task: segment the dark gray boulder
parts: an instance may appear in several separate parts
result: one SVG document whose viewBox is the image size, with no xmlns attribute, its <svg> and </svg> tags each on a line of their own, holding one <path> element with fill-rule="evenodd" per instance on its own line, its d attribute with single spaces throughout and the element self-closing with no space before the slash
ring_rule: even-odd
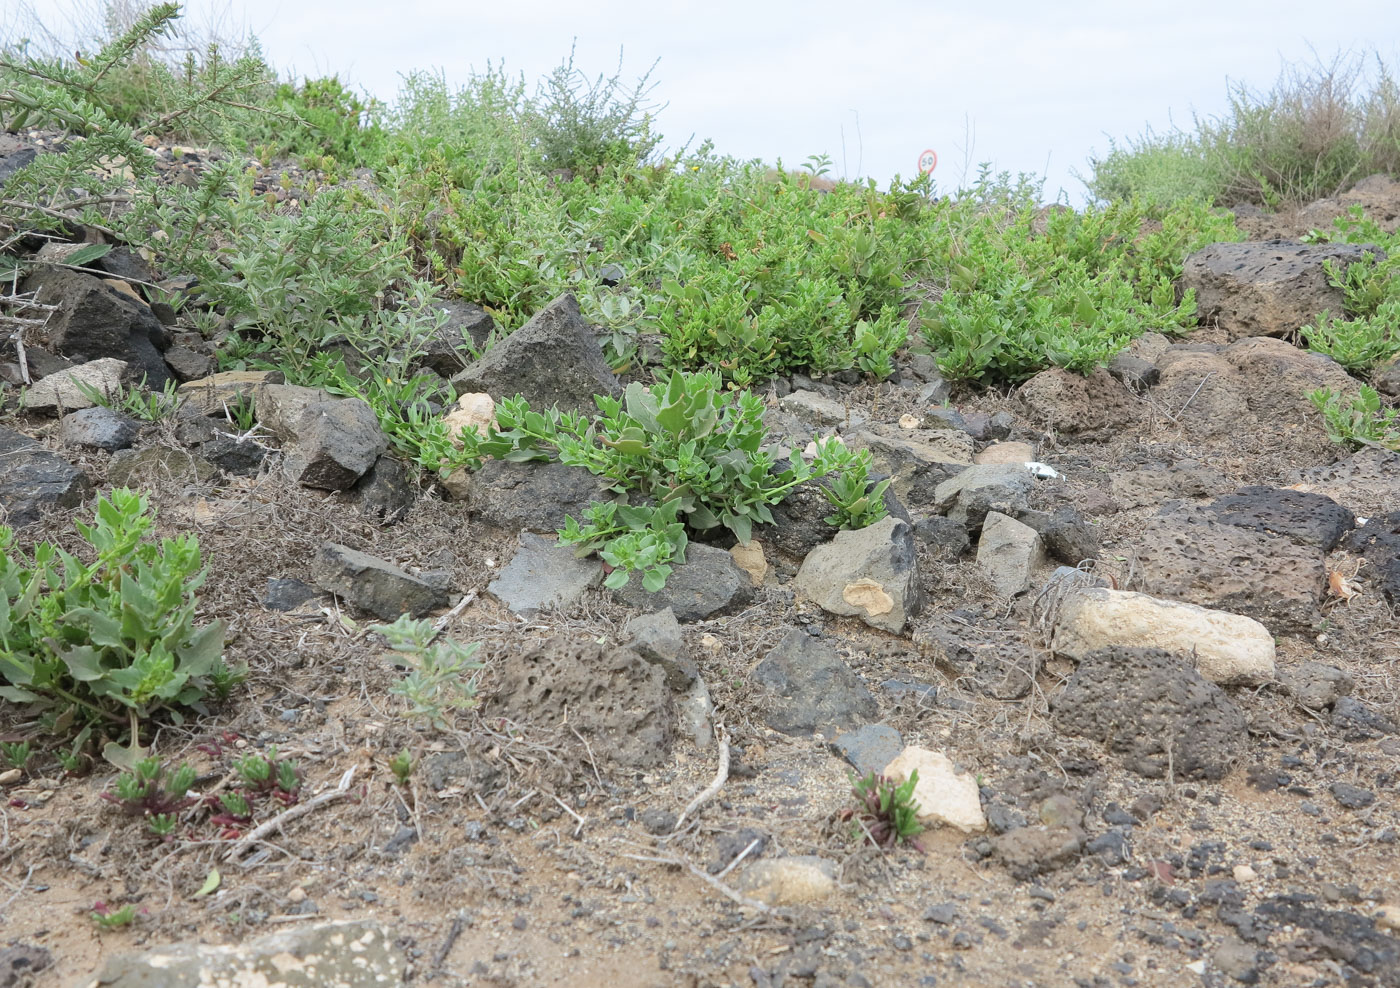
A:
<svg viewBox="0 0 1400 988">
<path fill-rule="evenodd" d="M 1221 688 L 1205 680 L 1195 669 L 1165 650 L 1114 647 L 1091 652 L 1081 660 L 1062 692 L 1051 698 L 1052 722 L 1062 732 L 1102 741 L 1134 771 L 1149 778 L 1163 778 L 1170 768 L 1175 777 L 1185 779 L 1221 779 L 1244 750 L 1248 727 L 1245 717 Z"/>
<path fill-rule="evenodd" d="M 619 392 L 618 382 L 603 354 L 593 330 L 581 317 L 575 296 L 567 293 L 536 314 L 529 322 L 493 346 L 481 359 L 472 363 L 452 378 L 459 391 L 485 392 L 498 400 L 520 394 L 537 410 L 552 407 L 589 413 L 596 411 L 594 396 Z"/>
</svg>

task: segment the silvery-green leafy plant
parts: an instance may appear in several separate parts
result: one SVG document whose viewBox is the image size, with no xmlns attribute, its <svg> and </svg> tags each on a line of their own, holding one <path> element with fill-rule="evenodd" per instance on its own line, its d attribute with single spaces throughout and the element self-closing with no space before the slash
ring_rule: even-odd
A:
<svg viewBox="0 0 1400 988">
<path fill-rule="evenodd" d="M 718 372 L 675 373 L 650 388 L 634 381 L 621 397 L 597 396 L 597 418 L 569 412 L 532 410 L 523 398 L 505 399 L 497 410 L 497 426 L 483 438 L 472 429 L 462 432 L 468 458 L 493 457 L 517 462 L 554 459 L 610 479 L 617 500 L 592 504 L 581 520 L 570 518 L 560 538 L 583 554 L 595 551 L 612 570 L 606 583 L 614 588 L 624 585 L 633 571 L 641 571 L 646 590 L 662 588 L 674 562 L 683 562 L 689 532 L 704 533 L 722 526 L 743 543 L 751 539 L 754 525 L 773 523 L 772 509 L 797 486 L 813 478 L 857 472 L 862 479 L 868 474 L 869 453 L 850 451 L 837 439 L 819 440 L 810 465 L 796 449 L 784 460 L 767 444 L 763 399 L 747 391 L 727 393 Z M 858 512 L 865 524 L 878 519 L 881 510 L 864 504 Z M 841 524 L 849 519 L 838 510 Z"/>
<path fill-rule="evenodd" d="M 480 643 L 462 643 L 445 635 L 440 638 L 431 621 L 416 619 L 405 613 L 393 623 L 370 626 L 370 630 L 385 637 L 409 671 L 403 680 L 391 687 L 390 692 L 407 700 L 410 706 L 404 715 L 441 730 L 450 729 L 452 717 L 456 712 L 473 708 L 476 704 L 475 672 L 485 667 L 474 659 Z"/>
<path fill-rule="evenodd" d="M 85 738 L 95 733 L 114 739 L 103 752 L 108 759 L 127 768 L 144 753 L 139 746 L 140 722 L 161 714 L 179 723 L 187 712 L 204 712 L 206 698 L 222 698 L 241 677 L 223 662 L 224 624 L 220 619 L 201 626 L 195 622 L 198 589 L 206 576 L 197 539 L 191 534 L 156 541 L 149 537 L 155 519 L 145 496 L 119 488 L 108 498 L 99 496 L 93 524 L 76 524 L 91 550 L 86 560 L 44 541 L 27 557 L 16 548 L 13 530 L 0 525 L 0 699 L 29 706 L 49 732 Z M 124 749 L 114 742 L 124 734 L 130 745 Z"/>
</svg>

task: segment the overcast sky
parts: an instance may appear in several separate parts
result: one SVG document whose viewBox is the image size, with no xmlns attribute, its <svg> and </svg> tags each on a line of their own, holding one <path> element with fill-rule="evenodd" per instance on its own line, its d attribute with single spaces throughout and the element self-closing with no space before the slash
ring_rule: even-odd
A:
<svg viewBox="0 0 1400 988">
<path fill-rule="evenodd" d="M 624 77 L 631 82 L 657 59 L 655 99 L 668 104 L 657 120 L 668 146 L 710 136 L 720 152 L 799 166 L 810 154 L 829 153 L 837 176 L 912 174 L 922 148 L 937 151 L 939 186 L 954 187 L 986 160 L 999 169 L 1045 176 L 1046 199 L 1065 189 L 1072 203 L 1082 200 L 1083 185 L 1074 178 L 1092 152 L 1106 153 L 1110 136 L 1120 139 L 1225 110 L 1227 78 L 1267 89 L 1285 63 L 1379 49 L 1392 66 L 1400 43 L 1400 4 L 1374 0 L 1101 0 L 942 2 L 852 0 L 848 3 L 709 0 L 489 0 L 187 0 L 187 22 L 257 35 L 274 65 L 301 75 L 334 74 L 385 99 L 393 99 L 401 73 L 435 68 L 457 83 L 492 61 L 533 81 L 559 63 L 577 38 L 577 65 L 591 75 L 614 70 L 622 47 Z M 46 19 L 75 4 L 90 10 L 98 0 L 30 0 Z"/>
</svg>

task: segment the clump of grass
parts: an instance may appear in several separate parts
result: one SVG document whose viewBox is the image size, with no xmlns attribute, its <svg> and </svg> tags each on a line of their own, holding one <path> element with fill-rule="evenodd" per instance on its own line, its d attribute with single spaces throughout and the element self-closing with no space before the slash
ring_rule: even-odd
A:
<svg viewBox="0 0 1400 988">
<path fill-rule="evenodd" d="M 1228 111 L 1216 117 L 1194 116 L 1191 129 L 1176 128 L 1161 134 L 1150 131 L 1123 146 L 1111 143 L 1109 155 L 1091 160 L 1091 175 L 1084 179 L 1092 196 L 1099 201 L 1119 201 L 1139 196 L 1160 204 L 1182 194 L 1205 196 L 1226 204 L 1247 203 L 1276 208 L 1336 195 L 1370 173 L 1400 174 L 1400 87 L 1379 53 L 1336 55 L 1329 61 L 1285 65 L 1272 88 L 1257 91 L 1239 80 L 1228 83 Z"/>
</svg>

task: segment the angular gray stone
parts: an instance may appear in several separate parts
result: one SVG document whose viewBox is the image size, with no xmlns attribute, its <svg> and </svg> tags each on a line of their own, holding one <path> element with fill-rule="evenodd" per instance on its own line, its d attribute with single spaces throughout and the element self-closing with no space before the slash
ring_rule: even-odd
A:
<svg viewBox="0 0 1400 988">
<path fill-rule="evenodd" d="M 441 299 L 432 303 L 431 307 L 447 315 L 447 321 L 421 344 L 422 354 L 416 358 L 416 366 L 430 370 L 445 378 L 450 378 L 467 367 L 472 361 L 471 350 L 481 351 L 486 348 L 496 327 L 492 317 L 478 305 L 459 299 Z"/>
<path fill-rule="evenodd" d="M 1010 517 L 991 510 L 985 517 L 977 553 L 977 565 L 1003 596 L 1014 596 L 1029 588 L 1034 581 L 1035 574 L 1046 565 L 1046 555 L 1042 539 L 1036 530 Z"/>
<path fill-rule="evenodd" d="M 80 385 L 92 388 L 98 393 L 110 398 L 121 395 L 123 377 L 128 365 L 123 361 L 113 358 L 103 358 L 52 374 L 34 383 L 24 395 L 24 408 L 31 411 L 66 412 L 93 407 L 97 404 L 81 389 Z"/>
<path fill-rule="evenodd" d="M 249 476 L 257 474 L 270 451 L 267 447 L 252 439 L 239 440 L 229 435 L 217 435 L 199 446 L 199 455 L 227 474 L 238 476 Z"/>
<path fill-rule="evenodd" d="M 501 460 L 487 460 L 479 470 L 466 476 L 461 493 L 471 514 L 487 526 L 506 531 L 556 532 L 564 526 L 567 516 L 582 520 L 583 512 L 591 502 L 608 499 L 607 481 L 583 469 L 554 462 L 513 463 Z"/>
<path fill-rule="evenodd" d="M 380 428 L 376 414 L 366 402 L 354 397 L 312 402 L 305 407 L 292 426 L 293 440 L 284 450 L 284 466 L 288 475 L 304 486 L 330 490 L 346 490 L 368 472 L 388 446 L 388 440 Z"/>
<path fill-rule="evenodd" d="M 686 647 L 680 626 L 671 608 L 667 607 L 659 612 L 633 617 L 623 627 L 625 644 L 644 658 L 665 669 L 668 687 L 683 692 L 698 680 L 699 670 Z"/>
<path fill-rule="evenodd" d="M 907 620 L 922 611 L 923 598 L 912 530 L 909 524 L 897 518 L 888 517 L 861 530 L 838 532 L 832 541 L 811 551 L 803 562 L 793 584 L 797 594 L 816 603 L 828 612 L 843 616 L 857 616 L 872 627 L 895 633 L 903 631 Z"/>
<path fill-rule="evenodd" d="M 674 566 L 665 586 L 655 593 L 648 592 L 641 585 L 641 576 L 634 572 L 625 586 L 614 591 L 614 596 L 620 601 L 639 610 L 652 611 L 669 607 L 679 622 L 693 622 L 732 612 L 748 604 L 753 598 L 754 591 L 749 575 L 738 567 L 730 553 L 708 545 L 692 543 L 686 548 L 686 562 Z"/>
<path fill-rule="evenodd" d="M 266 592 L 261 602 L 268 610 L 289 611 L 318 596 L 319 592 L 315 587 L 295 578 L 268 578 Z"/>
<path fill-rule="evenodd" d="M 1201 323 L 1215 323 L 1233 339 L 1257 336 L 1280 336 L 1292 333 L 1315 320 L 1326 309 L 1337 315 L 1344 311 L 1346 299 L 1342 290 L 1334 285 L 1323 264 L 1331 260 L 1344 278 L 1346 268 L 1371 256 L 1383 261 L 1386 253 L 1371 245 L 1333 244 L 1304 244 L 1288 241 L 1271 241 L 1210 244 L 1185 259 L 1181 281 L 1183 289 L 1194 289 Z"/>
<path fill-rule="evenodd" d="M 284 443 L 292 443 L 297 439 L 296 426 L 304 411 L 316 402 L 335 400 L 328 393 L 316 388 L 284 384 L 270 380 L 256 381 L 250 379 L 232 378 L 231 373 L 213 376 L 205 382 L 192 382 L 181 389 L 182 395 L 187 389 L 198 390 L 210 405 L 210 413 L 222 410 L 220 402 L 227 396 L 247 394 L 250 386 L 254 404 L 254 416 L 258 424 Z"/>
<path fill-rule="evenodd" d="M 182 345 L 176 345 L 165 351 L 164 359 L 178 381 L 189 382 L 203 379 L 213 373 L 217 365 L 216 360 L 207 354 L 201 353 Z"/>
<path fill-rule="evenodd" d="M 380 456 L 371 469 L 354 484 L 352 496 L 362 512 L 378 519 L 387 525 L 402 520 L 415 505 L 419 496 L 418 470 L 385 453 Z"/>
<path fill-rule="evenodd" d="M 874 470 L 892 479 L 892 487 L 903 502 L 913 505 L 925 505 L 933 500 L 939 485 L 956 476 L 973 462 L 973 439 L 964 432 L 944 429 L 936 430 L 904 431 L 896 426 L 876 426 L 850 433 L 843 439 L 850 448 L 869 450 Z"/>
<path fill-rule="evenodd" d="M 877 716 L 878 705 L 857 674 L 851 670 L 831 646 L 794 628 L 774 647 L 754 671 L 754 681 L 777 694 L 763 719 L 772 729 L 791 735 L 808 735 L 820 731 L 829 737 L 855 728 Z"/>
<path fill-rule="evenodd" d="M 1381 393 L 1391 397 L 1400 396 L 1400 355 L 1375 368 L 1372 374 L 1372 384 Z"/>
<path fill-rule="evenodd" d="M 1320 547 L 1324 552 L 1330 552 L 1355 525 L 1355 517 L 1353 513 L 1330 498 L 1320 494 L 1289 489 L 1278 489 L 1262 486 L 1252 486 L 1213 500 L 1207 507 L 1221 522 L 1254 531 L 1286 536 L 1301 544 Z"/>
<path fill-rule="evenodd" d="M 55 508 L 71 508 L 81 504 L 92 492 L 93 486 L 88 476 L 59 455 L 41 447 L 34 439 L 0 425 L 0 522 L 16 529 L 35 522 L 46 512 Z"/>
<path fill-rule="evenodd" d="M 808 390 L 795 390 L 780 400 L 779 407 L 802 421 L 818 428 L 843 427 L 857 427 L 865 423 L 864 414 L 838 401 Z"/>
<path fill-rule="evenodd" d="M 1040 535 L 1047 552 L 1070 566 L 1076 566 L 1087 560 L 1097 560 L 1100 548 L 1098 535 L 1088 521 L 1074 507 L 1064 507 L 1052 513 L 1027 509 L 1016 511 L 1012 516 L 1018 521 L 1036 530 Z"/>
<path fill-rule="evenodd" d="M 60 430 L 64 443 L 77 446 L 113 451 L 130 448 L 139 434 L 140 425 L 128 416 L 103 406 L 92 406 L 64 415 L 60 422 Z"/>
<path fill-rule="evenodd" d="M 970 547 L 970 541 L 967 529 L 964 525 L 942 515 L 933 515 L 916 520 L 913 528 L 915 539 L 930 548 L 941 561 L 950 562 L 958 560 Z"/>
<path fill-rule="evenodd" d="M 130 449 L 118 451 L 112 455 L 107 467 L 107 481 L 114 486 L 138 487 L 176 480 L 183 483 L 206 482 L 214 477 L 217 469 L 204 458 L 181 449 L 159 446 L 148 446 L 138 450 Z"/>
<path fill-rule="evenodd" d="M 402 983 L 407 965 L 391 930 L 373 919 L 287 928 L 273 934 L 236 945 L 216 946 L 199 943 L 181 943 L 108 959 L 94 983 L 109 988 L 210 988 L 217 985 L 280 986 L 284 988 L 379 988 Z"/>
<path fill-rule="evenodd" d="M 1170 767 L 1177 778 L 1221 779 L 1244 750 L 1248 725 L 1245 717 L 1220 688 L 1205 680 L 1185 662 L 1163 650 L 1114 647 L 1085 655 L 1062 691 L 1051 698 L 1052 722 L 1058 730 L 1106 742 L 1110 750 L 1122 756 L 1130 769 L 1149 778 L 1164 777 Z"/>
<path fill-rule="evenodd" d="M 849 732 L 837 735 L 831 745 L 855 770 L 857 775 L 863 778 L 871 773 L 881 774 L 887 766 L 904 751 L 904 742 L 900 732 L 886 724 L 868 724 Z"/>
<path fill-rule="evenodd" d="M 311 565 L 311 580 L 317 586 L 340 597 L 387 622 L 392 622 L 405 612 L 418 618 L 447 604 L 447 595 L 441 588 L 421 578 L 412 575 L 386 561 L 339 544 L 326 542 Z"/>
<path fill-rule="evenodd" d="M 596 411 L 595 395 L 618 393 L 618 381 L 604 357 L 593 329 L 582 319 L 575 296 L 566 294 L 552 302 L 524 325 L 490 348 L 481 359 L 472 363 L 452 378 L 459 391 L 485 392 L 497 400 L 523 394 L 533 409 L 542 410 L 552 407 L 589 413 Z"/>
<path fill-rule="evenodd" d="M 158 391 L 171 379 L 171 374 L 161 354 L 170 344 L 168 332 L 146 304 L 90 274 L 57 267 L 41 266 L 28 276 L 21 285 L 21 292 L 37 292 L 36 301 L 60 306 L 32 340 L 77 363 L 85 363 L 103 358 L 112 358 L 126 362 L 130 381 L 145 381 L 146 386 Z"/>
<path fill-rule="evenodd" d="M 521 532 L 518 541 L 519 548 L 488 587 L 488 591 L 503 603 L 511 612 L 524 617 L 532 617 L 547 609 L 562 610 L 577 602 L 586 590 L 598 584 L 602 578 L 602 566 L 596 559 L 579 559 L 572 548 L 558 545 L 556 539 L 528 532 Z"/>
<path fill-rule="evenodd" d="M 499 690 L 488 701 L 488 713 L 499 713 L 517 721 L 576 730 L 586 737 L 591 736 L 594 755 L 627 767 L 653 767 L 667 761 L 677 727 L 675 696 L 664 682 L 664 672 L 629 649 L 603 644 L 588 635 L 569 634 L 512 649 L 499 668 Z"/>
<path fill-rule="evenodd" d="M 1352 677 L 1342 669 L 1308 659 L 1295 668 L 1284 670 L 1280 677 L 1283 685 L 1293 693 L 1295 699 L 1300 705 L 1313 710 L 1331 709 L 1344 696 L 1351 693 L 1354 685 Z"/>
<path fill-rule="evenodd" d="M 988 511 L 993 510 L 1010 515 L 1027 507 L 1027 498 L 1035 483 L 1035 478 L 1025 466 L 1020 464 L 976 464 L 967 467 L 953 477 L 939 484 L 935 490 L 932 508 L 962 524 L 971 532 L 981 527 Z"/>
</svg>

